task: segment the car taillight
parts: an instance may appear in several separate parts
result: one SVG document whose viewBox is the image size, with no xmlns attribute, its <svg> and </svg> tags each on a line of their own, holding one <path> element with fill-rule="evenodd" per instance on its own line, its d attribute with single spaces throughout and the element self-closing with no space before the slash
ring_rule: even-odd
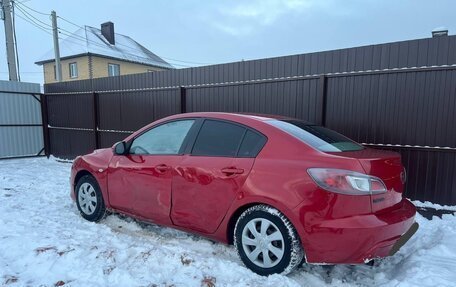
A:
<svg viewBox="0 0 456 287">
<path fill-rule="evenodd" d="M 323 168 L 311 168 L 307 171 L 317 185 L 326 190 L 333 192 L 351 195 L 364 195 L 384 193 L 387 191 L 386 187 L 382 180 L 376 177 L 352 171 L 339 169 Z"/>
</svg>

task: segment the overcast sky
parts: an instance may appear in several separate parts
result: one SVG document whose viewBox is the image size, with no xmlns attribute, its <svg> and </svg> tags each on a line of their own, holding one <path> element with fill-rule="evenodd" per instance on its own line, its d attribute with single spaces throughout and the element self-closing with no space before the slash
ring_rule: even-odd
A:
<svg viewBox="0 0 456 287">
<path fill-rule="evenodd" d="M 193 66 L 197 63 L 213 64 L 318 51 L 429 37 L 432 29 L 442 26 L 446 27 L 451 35 L 456 34 L 456 1 L 452 0 L 352 0 L 261 0 L 239 1 L 182 1 L 98 0 L 57 1 L 53 0 L 19 0 L 22 4 L 41 12 L 50 13 L 54 9 L 58 15 L 79 25 L 86 25 L 97 27 L 104 21 L 114 21 L 116 32 L 130 36 L 156 54 L 173 64 Z M 51 35 L 16 16 L 16 29 L 22 81 L 43 83 L 42 69 L 33 63 L 53 47 Z M 0 27 L 0 79 L 8 80 L 3 23 Z M 76 31 L 77 27 L 59 19 L 59 26 L 68 31 Z M 49 17 L 23 8 L 41 21 L 50 24 Z M 16 10 L 16 15 L 23 16 L 20 11 Z"/>
</svg>

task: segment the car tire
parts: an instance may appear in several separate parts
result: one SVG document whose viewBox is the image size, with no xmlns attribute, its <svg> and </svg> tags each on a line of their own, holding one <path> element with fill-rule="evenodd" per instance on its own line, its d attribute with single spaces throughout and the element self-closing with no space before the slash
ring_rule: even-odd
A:
<svg viewBox="0 0 456 287">
<path fill-rule="evenodd" d="M 234 233 L 234 244 L 240 258 L 245 265 L 254 272 L 260 275 L 265 276 L 278 273 L 284 275 L 289 273 L 297 267 L 304 257 L 304 251 L 296 231 L 289 220 L 282 213 L 276 209 L 266 205 L 257 205 L 249 208 L 240 215 L 235 226 Z"/>
<path fill-rule="evenodd" d="M 79 180 L 76 186 L 75 190 L 76 202 L 78 209 L 80 213 L 83 218 L 89 221 L 96 222 L 100 220 L 104 217 L 106 213 L 106 209 L 100 187 L 94 177 L 90 175 L 83 175 Z"/>
</svg>

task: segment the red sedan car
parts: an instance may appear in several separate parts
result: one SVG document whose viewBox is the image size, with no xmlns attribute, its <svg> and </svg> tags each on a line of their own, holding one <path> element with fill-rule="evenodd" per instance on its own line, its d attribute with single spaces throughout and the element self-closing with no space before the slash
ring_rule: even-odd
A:
<svg viewBox="0 0 456 287">
<path fill-rule="evenodd" d="M 72 186 L 71 194 L 82 216 L 89 221 L 99 221 L 107 210 L 121 213 L 143 220 L 200 234 L 225 243 L 234 244 L 241 259 L 247 267 L 259 274 L 288 273 L 302 262 L 321 264 L 356 264 L 391 255 L 399 249 L 418 228 L 414 220 L 416 210 L 414 205 L 402 196 L 405 172 L 397 153 L 366 148 L 329 129 L 291 118 L 222 113 L 190 113 L 171 116 L 157 121 L 143 128 L 110 148 L 97 150 L 90 154 L 77 157 L 72 166 L 71 180 Z"/>
</svg>

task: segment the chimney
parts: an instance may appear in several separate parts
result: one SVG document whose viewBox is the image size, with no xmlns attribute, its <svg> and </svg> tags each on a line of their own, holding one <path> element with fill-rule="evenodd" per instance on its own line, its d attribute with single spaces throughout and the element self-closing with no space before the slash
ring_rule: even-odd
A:
<svg viewBox="0 0 456 287">
<path fill-rule="evenodd" d="M 439 27 L 432 30 L 432 35 L 433 39 L 435 37 L 445 36 L 448 36 L 448 29 L 447 29 L 444 27 Z"/>
<path fill-rule="evenodd" d="M 115 40 L 114 25 L 113 23 L 109 21 L 101 24 L 101 32 L 102 34 L 111 45 L 115 45 Z"/>
</svg>

